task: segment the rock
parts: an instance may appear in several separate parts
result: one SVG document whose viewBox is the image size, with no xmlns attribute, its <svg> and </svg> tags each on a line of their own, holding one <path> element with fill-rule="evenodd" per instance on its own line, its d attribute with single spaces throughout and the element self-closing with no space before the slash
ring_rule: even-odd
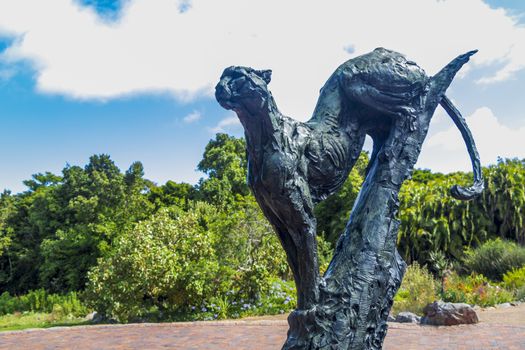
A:
<svg viewBox="0 0 525 350">
<path fill-rule="evenodd" d="M 94 311 L 90 313 L 85 316 L 85 320 L 88 321 L 93 321 L 96 316 L 97 318 L 98 314 L 96 311 Z"/>
<path fill-rule="evenodd" d="M 409 312 L 401 312 L 396 316 L 395 321 L 395 322 L 404 323 L 419 323 L 421 319 L 421 317 L 416 315 L 416 314 Z"/>
<path fill-rule="evenodd" d="M 470 305 L 462 303 L 446 303 L 441 301 L 437 301 L 428 305 L 424 309 L 424 316 L 421 320 L 421 324 L 441 326 L 447 326 L 463 324 L 474 324 L 479 322 L 476 312 Z"/>
<path fill-rule="evenodd" d="M 503 303 L 496 306 L 499 308 L 508 308 L 512 306 L 511 303 L 507 303 L 509 302 L 505 303 Z"/>
<path fill-rule="evenodd" d="M 389 314 L 387 320 L 387 322 L 396 322 L 394 317 L 393 316 Z"/>
<path fill-rule="evenodd" d="M 116 321 L 108 318 L 95 311 L 90 313 L 84 318 L 88 321 L 95 324 L 104 323 L 116 323 Z"/>
</svg>

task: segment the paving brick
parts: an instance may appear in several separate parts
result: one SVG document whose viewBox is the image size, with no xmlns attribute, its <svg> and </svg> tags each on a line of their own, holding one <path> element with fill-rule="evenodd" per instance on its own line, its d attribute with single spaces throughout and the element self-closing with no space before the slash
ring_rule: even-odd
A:
<svg viewBox="0 0 525 350">
<path fill-rule="evenodd" d="M 169 349 L 222 350 L 235 349 L 264 350 L 279 349 L 285 340 L 288 327 L 286 321 L 281 319 L 261 320 L 244 321 L 200 322 L 150 324 L 108 325 L 69 327 L 61 327 L 46 329 L 6 332 L 0 333 L 0 349 L 19 350 L 36 350 L 67 349 L 78 350 Z M 480 349 L 485 350 L 499 350 L 518 349 L 525 350 L 525 305 L 506 312 L 506 318 L 494 311 L 492 317 L 481 317 L 482 321 L 478 324 L 447 327 L 438 327 L 391 323 L 384 345 L 384 350 L 410 350 L 414 349 L 445 350 L 449 349 L 468 350 Z M 502 318 L 509 322 L 501 322 Z"/>
</svg>

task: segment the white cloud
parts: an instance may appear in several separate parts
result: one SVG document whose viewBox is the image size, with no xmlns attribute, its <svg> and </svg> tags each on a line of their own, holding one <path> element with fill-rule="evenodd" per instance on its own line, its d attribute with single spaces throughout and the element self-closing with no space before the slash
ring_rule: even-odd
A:
<svg viewBox="0 0 525 350">
<path fill-rule="evenodd" d="M 275 70 L 271 88 L 282 112 L 304 121 L 313 109 L 321 86 L 334 69 L 346 59 L 382 46 L 403 52 L 433 74 L 458 54 L 474 48 L 481 49 L 469 67 L 496 64 L 500 68 L 491 76 L 481 78 L 482 83 L 506 79 L 525 66 L 525 28 L 517 25 L 515 20 L 501 9 L 492 9 L 480 0 L 445 1 L 423 0 L 382 1 L 376 0 L 357 1 L 337 0 L 326 2 L 294 0 L 283 1 L 275 0 L 195 0 L 191 3 L 172 0 L 129 0 L 117 22 L 108 22 L 100 19 L 92 9 L 80 6 L 74 0 L 5 0 L 0 2 L 0 34 L 17 35 L 18 39 L 0 58 L 3 62 L 31 61 L 37 71 L 37 86 L 40 91 L 63 94 L 82 99 L 107 99 L 126 94 L 149 91 L 170 91 L 180 98 L 190 98 L 198 94 L 210 94 L 223 69 L 231 65 L 244 65 Z"/>
<path fill-rule="evenodd" d="M 230 116 L 221 120 L 215 127 L 211 128 L 210 127 L 210 132 L 215 133 L 225 133 L 226 129 L 230 129 L 239 127 L 242 125 L 237 117 L 238 116 Z"/>
<path fill-rule="evenodd" d="M 201 119 L 202 118 L 202 114 L 201 113 L 197 111 L 194 111 L 184 117 L 183 120 L 185 123 L 189 124 L 197 121 Z"/>
<path fill-rule="evenodd" d="M 516 157 L 525 158 L 525 125 L 517 128 L 511 128 L 500 123 L 500 122 L 489 107 L 481 107 L 466 119 L 468 125 L 473 135 L 483 165 L 493 164 L 496 163 L 498 157 L 507 158 L 511 158 Z M 445 172 L 460 171 L 472 171 L 472 166 L 466 148 L 460 133 L 455 126 L 450 126 L 450 128 L 432 135 L 426 140 L 417 167 L 430 168 L 435 171 Z"/>
</svg>

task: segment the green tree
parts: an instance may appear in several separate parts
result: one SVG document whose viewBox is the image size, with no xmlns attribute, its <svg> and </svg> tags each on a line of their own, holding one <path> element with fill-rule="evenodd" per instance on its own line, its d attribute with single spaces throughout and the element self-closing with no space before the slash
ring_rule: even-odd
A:
<svg viewBox="0 0 525 350">
<path fill-rule="evenodd" d="M 237 196 L 247 196 L 250 192 L 246 183 L 247 169 L 247 163 L 245 153 L 245 139 L 232 137 L 226 134 L 218 133 L 215 139 L 210 141 L 206 147 L 203 157 L 196 168 L 204 173 L 209 177 L 200 181 L 198 187 L 200 199 L 219 205 L 227 205 L 231 204 L 235 201 Z"/>
<path fill-rule="evenodd" d="M 30 191 L 34 192 L 38 190 L 39 188 L 47 186 L 48 187 L 56 185 L 60 183 L 62 179 L 61 177 L 56 175 L 49 172 L 41 173 L 32 175 L 32 179 L 23 181 L 24 185 L 26 185 Z"/>
<path fill-rule="evenodd" d="M 131 228 L 133 223 L 145 218 L 152 212 L 153 206 L 142 193 L 146 188 L 142 164 L 138 162 L 132 164 L 124 175 L 107 155 L 95 155 L 90 158 L 90 162 L 82 169 L 78 167 L 68 167 L 64 170 L 63 185 L 57 189 L 57 200 L 62 204 L 64 223 L 52 236 L 43 240 L 41 246 L 42 255 L 44 259 L 39 275 L 42 287 L 52 291 L 82 290 L 87 280 L 87 271 L 96 264 L 97 258 L 109 250 L 114 238 Z"/>
<path fill-rule="evenodd" d="M 513 159 L 499 159 L 497 164 L 484 169 L 485 184 L 486 184 L 482 199 L 479 203 L 481 207 L 491 219 L 493 226 L 491 228 L 498 237 L 513 240 L 525 245 L 525 160 Z"/>
<path fill-rule="evenodd" d="M 431 262 L 430 252 L 442 252 L 446 258 L 455 261 L 461 260 L 464 256 L 465 248 L 476 247 L 489 239 L 499 237 L 523 244 L 525 240 L 525 228 L 523 220 L 525 216 L 525 161 L 516 159 L 499 160 L 497 164 L 484 168 L 485 189 L 481 196 L 470 202 L 464 202 L 453 199 L 448 192 L 450 187 L 455 183 L 468 184 L 472 174 L 459 172 L 446 175 L 419 170 L 415 171 L 412 180 L 405 183 L 400 194 L 401 208 L 400 212 L 401 226 L 399 233 L 399 250 L 407 261 L 418 261 L 423 264 Z"/>
<path fill-rule="evenodd" d="M 40 244 L 42 240 L 53 234 L 61 222 L 60 210 L 52 198 L 54 192 L 59 184 L 55 180 L 59 177 L 46 172 L 46 175 L 38 174 L 34 175 L 32 180 L 27 181 L 29 189 L 22 193 L 9 198 L 9 210 L 4 212 L 6 216 L 3 221 L 3 232 L 7 233 L 10 241 L 9 247 L 0 256 L 0 289 L 16 293 L 38 288 L 38 268 L 42 263 L 42 257 L 40 251 Z"/>
<path fill-rule="evenodd" d="M 144 194 L 147 190 L 148 182 L 143 179 L 143 169 L 140 163 L 134 163 L 124 175 L 107 155 L 94 155 L 84 168 L 77 166 L 65 166 L 61 177 L 47 172 L 34 175 L 32 179 L 24 182 L 28 186 L 28 190 L 18 195 L 9 197 L 11 203 L 7 214 L 2 220 L 2 238 L 8 234 L 10 242 L 9 249 L 0 254 L 0 288 L 16 294 L 43 287 L 51 291 L 61 292 L 81 289 L 85 286 L 87 270 L 93 266 L 99 256 L 110 249 L 114 237 L 131 227 L 133 223 L 150 215 L 153 207 Z"/>
<path fill-rule="evenodd" d="M 188 209 L 191 202 L 197 198 L 198 193 L 194 186 L 187 183 L 179 183 L 169 180 L 164 185 L 160 186 L 149 185 L 149 189 L 148 198 L 150 202 L 154 204 L 157 209 L 169 206 L 177 206 L 181 208 Z"/>
<path fill-rule="evenodd" d="M 480 198 L 467 202 L 454 199 L 449 193 L 449 189 L 456 183 L 467 184 L 470 178 L 470 174 L 460 173 L 455 173 L 444 176 L 440 174 L 431 175 L 427 172 L 416 170 L 412 180 L 405 182 L 400 193 L 401 209 L 399 215 L 401 222 L 398 239 L 399 252 L 408 262 L 417 261 L 422 264 L 431 263 L 431 252 L 442 252 L 447 259 L 456 260 L 460 259 L 463 254 L 464 247 L 483 242 L 490 234 L 490 219 L 480 207 Z"/>
<path fill-rule="evenodd" d="M 9 191 L 5 190 L 4 192 L 0 194 L 0 256 L 8 249 L 11 243 L 11 237 L 12 231 L 7 224 L 7 220 L 9 216 L 13 209 L 13 203 L 14 199 L 12 195 Z"/>
<path fill-rule="evenodd" d="M 334 246 L 342 232 L 349 218 L 351 210 L 363 183 L 367 165 L 368 165 L 368 153 L 362 152 L 354 167 L 350 173 L 348 178 L 340 190 L 315 207 L 315 212 L 317 220 L 317 229 L 318 235 L 321 235 Z"/>
</svg>

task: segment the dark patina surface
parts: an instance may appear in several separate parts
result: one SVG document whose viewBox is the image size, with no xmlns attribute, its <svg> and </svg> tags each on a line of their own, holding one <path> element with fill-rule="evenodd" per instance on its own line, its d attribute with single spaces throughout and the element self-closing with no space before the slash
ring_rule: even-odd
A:
<svg viewBox="0 0 525 350">
<path fill-rule="evenodd" d="M 401 185 L 410 175 L 417 160 L 433 114 L 439 103 L 443 106 L 461 132 L 471 157 L 474 173 L 474 184 L 467 188 L 455 186 L 450 191 L 455 198 L 468 200 L 479 194 L 483 188 L 479 158 L 472 136 L 463 118 L 445 94 L 456 73 L 475 51 L 469 52 L 456 58 L 433 77 L 429 77 L 418 65 L 396 52 L 380 48 L 372 52 L 352 59 L 342 64 L 332 75 L 323 87 L 311 119 L 303 123 L 281 114 L 268 87 L 272 71 L 233 66 L 225 70 L 216 88 L 216 97 L 221 106 L 236 112 L 245 130 L 248 161 L 248 182 L 261 208 L 279 236 L 295 279 L 298 296 L 297 309 L 290 314 L 288 338 L 282 349 L 380 349 L 387 331 L 386 320 L 395 294 L 401 282 L 406 265 L 395 249 L 399 222 L 396 217 L 399 206 L 398 193 Z M 333 259 L 324 276 L 320 276 L 317 259 L 315 205 L 337 191 L 343 184 L 361 152 L 366 134 L 372 137 L 374 145 L 366 177 L 347 225 L 338 242 Z"/>
</svg>

